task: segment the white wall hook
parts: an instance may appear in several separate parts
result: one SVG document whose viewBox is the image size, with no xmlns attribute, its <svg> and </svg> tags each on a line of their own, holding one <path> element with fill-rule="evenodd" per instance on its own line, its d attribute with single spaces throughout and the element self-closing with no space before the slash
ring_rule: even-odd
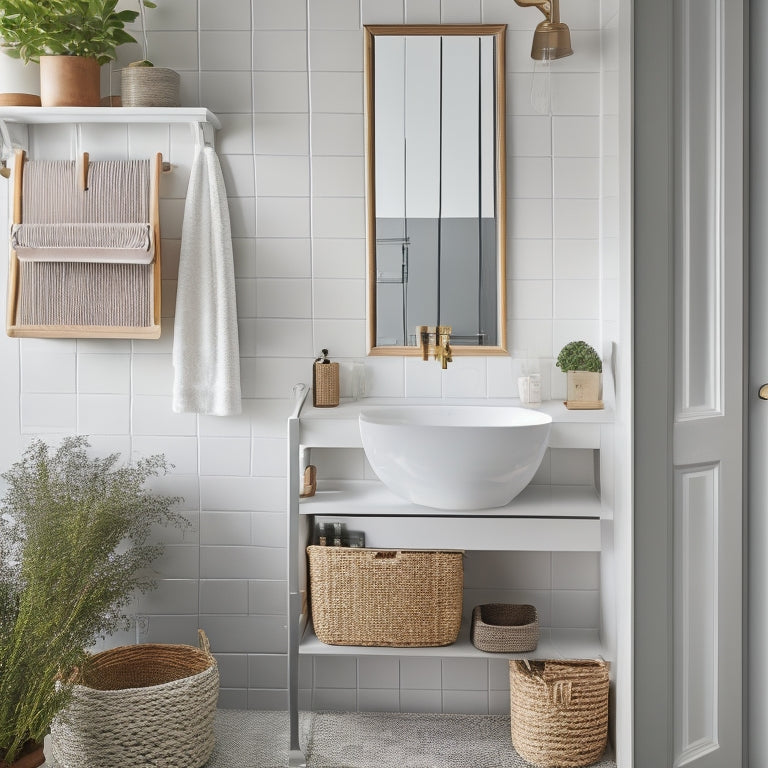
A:
<svg viewBox="0 0 768 768">
<path fill-rule="evenodd" d="M 197 123 L 191 123 L 190 125 L 195 141 L 196 148 L 200 148 L 204 146 L 214 147 L 214 128 L 212 124 L 207 122 L 199 122 Z"/>
</svg>

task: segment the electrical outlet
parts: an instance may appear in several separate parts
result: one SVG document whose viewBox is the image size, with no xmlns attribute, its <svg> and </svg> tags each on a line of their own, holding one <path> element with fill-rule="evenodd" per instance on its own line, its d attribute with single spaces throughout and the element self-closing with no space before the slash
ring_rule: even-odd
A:
<svg viewBox="0 0 768 768">
<path fill-rule="evenodd" d="M 136 615 L 135 619 L 136 633 L 136 642 L 140 643 L 146 640 L 149 630 L 149 616 L 145 615 Z"/>
</svg>

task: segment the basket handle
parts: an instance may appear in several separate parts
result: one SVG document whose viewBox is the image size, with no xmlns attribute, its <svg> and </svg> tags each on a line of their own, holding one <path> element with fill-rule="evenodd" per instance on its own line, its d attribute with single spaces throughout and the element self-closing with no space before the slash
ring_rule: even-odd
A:
<svg viewBox="0 0 768 768">
<path fill-rule="evenodd" d="M 401 559 L 404 555 L 413 554 L 420 554 L 426 552 L 434 552 L 456 554 L 466 555 L 463 551 L 453 550 L 430 550 L 406 549 L 402 550 L 388 549 L 383 549 L 379 550 L 370 548 L 368 549 L 369 559 L 379 561 L 395 561 Z"/>
<path fill-rule="evenodd" d="M 572 682 L 569 680 L 557 680 L 551 686 L 551 695 L 552 703 L 558 710 L 565 710 L 570 706 L 572 693 Z"/>
<path fill-rule="evenodd" d="M 392 561 L 400 559 L 401 552 L 397 550 L 374 550 L 370 552 L 370 559 L 377 561 Z"/>
<path fill-rule="evenodd" d="M 210 642 L 204 630 L 200 628 L 198 630 L 198 643 L 201 650 L 209 657 L 214 658 L 211 649 Z"/>
</svg>

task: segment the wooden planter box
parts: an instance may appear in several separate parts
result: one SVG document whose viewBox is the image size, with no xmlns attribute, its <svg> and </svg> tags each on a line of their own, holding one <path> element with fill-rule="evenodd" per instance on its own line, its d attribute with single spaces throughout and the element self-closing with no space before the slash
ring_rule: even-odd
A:
<svg viewBox="0 0 768 768">
<path fill-rule="evenodd" d="M 567 399 L 565 404 L 568 409 L 600 409 L 604 407 L 601 398 L 601 373 L 582 371 L 567 371 Z"/>
</svg>

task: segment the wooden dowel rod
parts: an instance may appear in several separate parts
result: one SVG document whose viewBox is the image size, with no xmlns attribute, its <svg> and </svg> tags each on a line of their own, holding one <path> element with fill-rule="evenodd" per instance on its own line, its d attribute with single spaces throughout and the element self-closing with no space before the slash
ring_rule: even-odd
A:
<svg viewBox="0 0 768 768">
<path fill-rule="evenodd" d="M 78 167 L 79 184 L 82 191 L 88 191 L 88 180 L 89 158 L 89 153 L 83 151 L 81 161 Z"/>
<path fill-rule="evenodd" d="M 11 327 L 15 325 L 16 311 L 18 299 L 18 289 L 19 273 L 18 260 L 15 250 L 11 249 L 9 257 L 8 296 L 6 326 L 9 334 Z M 22 221 L 23 168 L 25 159 L 25 151 L 18 148 L 15 153 L 13 170 L 14 176 L 13 199 L 13 223 L 19 225 Z"/>
</svg>

